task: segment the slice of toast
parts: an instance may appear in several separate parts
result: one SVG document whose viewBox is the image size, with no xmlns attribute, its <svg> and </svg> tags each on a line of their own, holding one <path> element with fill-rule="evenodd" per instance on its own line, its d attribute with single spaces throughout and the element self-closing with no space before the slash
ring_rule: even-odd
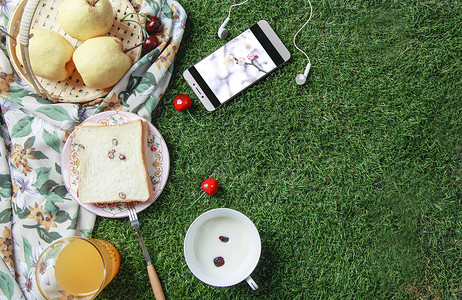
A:
<svg viewBox="0 0 462 300">
<path fill-rule="evenodd" d="M 81 203 L 107 203 L 114 202 L 147 201 L 153 194 L 152 184 L 148 172 L 147 146 L 148 124 L 144 121 L 138 119 L 119 125 L 114 126 L 87 123 L 81 126 L 77 126 L 75 130 L 75 140 L 80 146 L 79 153 L 80 167 L 77 194 Z"/>
</svg>

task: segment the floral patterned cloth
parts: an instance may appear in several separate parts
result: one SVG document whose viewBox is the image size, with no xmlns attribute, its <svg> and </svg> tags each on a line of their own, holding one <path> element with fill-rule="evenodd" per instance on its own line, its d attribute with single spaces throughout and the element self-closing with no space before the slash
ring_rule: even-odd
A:
<svg viewBox="0 0 462 300">
<path fill-rule="evenodd" d="M 170 81 L 174 59 L 182 38 L 187 16 L 180 4 L 170 0 L 132 0 L 133 5 L 137 11 L 146 15 L 158 15 L 163 22 L 162 44 L 142 57 L 104 99 L 84 105 L 68 103 L 53 104 L 39 97 L 15 75 L 10 64 L 4 42 L 0 54 L 0 104 L 1 108 L 0 127 L 0 258 L 0 299 L 43 299 L 35 283 L 35 272 L 39 255 L 50 243 L 62 237 L 77 235 L 90 236 L 95 222 L 95 215 L 82 208 L 73 200 L 63 184 L 60 157 L 65 141 L 75 126 L 93 114 L 108 110 L 121 110 L 136 113 L 147 120 L 151 120 L 151 114 L 159 102 Z M 19 0 L 1 1 L 0 24 L 5 30 L 10 15 Z"/>
</svg>

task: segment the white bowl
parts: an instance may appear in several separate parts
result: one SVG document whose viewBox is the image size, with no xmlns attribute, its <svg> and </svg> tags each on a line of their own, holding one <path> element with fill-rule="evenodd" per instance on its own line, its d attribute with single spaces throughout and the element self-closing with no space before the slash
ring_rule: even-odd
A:
<svg viewBox="0 0 462 300">
<path fill-rule="evenodd" d="M 184 244 L 184 253 L 187 264 L 192 273 L 200 280 L 209 285 L 221 287 L 235 285 L 245 279 L 254 290 L 258 288 L 257 284 L 253 281 L 250 275 L 257 266 L 261 252 L 261 241 L 258 231 L 252 221 L 243 214 L 235 210 L 224 208 L 218 208 L 206 212 L 196 218 L 189 228 L 186 234 Z M 221 256 L 224 260 L 223 266 L 215 266 L 214 259 Z"/>
</svg>

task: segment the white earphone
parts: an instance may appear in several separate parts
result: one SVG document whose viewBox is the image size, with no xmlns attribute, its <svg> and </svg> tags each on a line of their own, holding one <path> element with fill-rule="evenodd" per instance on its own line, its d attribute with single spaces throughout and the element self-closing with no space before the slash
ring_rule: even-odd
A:
<svg viewBox="0 0 462 300">
<path fill-rule="evenodd" d="M 311 67 L 311 63 L 308 63 L 308 64 L 303 74 L 298 74 L 296 77 L 296 82 L 298 85 L 302 85 L 305 84 L 307 78 Z"/>
<path fill-rule="evenodd" d="M 229 15 L 224 21 L 220 27 L 219 26 L 218 32 L 218 36 L 220 39 L 224 39 L 226 38 L 228 34 L 228 30 L 225 27 L 229 21 L 230 19 Z"/>
<path fill-rule="evenodd" d="M 308 0 L 308 1 L 310 8 L 310 14 L 308 19 L 303 25 L 297 32 L 294 36 L 293 42 L 295 47 L 307 57 L 308 63 L 303 74 L 298 74 L 295 79 L 297 84 L 301 85 L 305 84 L 307 78 L 311 67 L 311 62 L 309 56 L 302 50 L 296 45 L 296 38 L 299 33 L 308 23 L 311 19 L 313 10 L 312 9 L 312 5 L 310 1 L 311 0 Z"/>
<path fill-rule="evenodd" d="M 295 80 L 298 85 L 302 85 L 306 82 L 311 66 L 311 62 L 309 56 L 302 50 L 297 46 L 296 42 L 296 38 L 297 36 L 300 32 L 308 23 L 311 19 L 313 11 L 311 1 L 307 0 L 309 4 L 310 8 L 310 14 L 308 19 L 303 25 L 297 32 L 294 36 L 293 42 L 295 47 L 307 57 L 308 63 L 303 74 L 299 74 L 297 75 Z M 240 3 L 231 5 L 230 9 L 227 17 L 221 25 L 218 30 L 218 36 L 220 39 L 224 39 L 228 36 L 228 31 L 225 27 L 228 23 L 230 19 L 231 11 L 232 7 L 236 6 L 241 5 L 247 2 L 249 0 L 246 0 Z"/>
<path fill-rule="evenodd" d="M 225 27 L 229 21 L 230 20 L 231 10 L 234 6 L 238 6 L 243 4 L 247 2 L 249 0 L 246 0 L 240 3 L 231 5 L 229 12 L 227 17 L 219 28 L 218 31 L 218 36 L 220 39 L 224 39 L 226 38 L 228 34 L 228 30 Z"/>
</svg>

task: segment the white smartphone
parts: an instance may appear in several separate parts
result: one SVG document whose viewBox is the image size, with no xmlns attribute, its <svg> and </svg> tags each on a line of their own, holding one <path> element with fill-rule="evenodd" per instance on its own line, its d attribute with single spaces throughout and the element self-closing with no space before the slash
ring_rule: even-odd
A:
<svg viewBox="0 0 462 300">
<path fill-rule="evenodd" d="M 290 59 L 290 55 L 289 51 L 270 26 L 267 21 L 262 20 L 257 23 L 212 53 L 183 72 L 183 76 L 202 103 L 208 111 L 212 111 L 231 99 L 245 89 L 264 77 Z"/>
</svg>

